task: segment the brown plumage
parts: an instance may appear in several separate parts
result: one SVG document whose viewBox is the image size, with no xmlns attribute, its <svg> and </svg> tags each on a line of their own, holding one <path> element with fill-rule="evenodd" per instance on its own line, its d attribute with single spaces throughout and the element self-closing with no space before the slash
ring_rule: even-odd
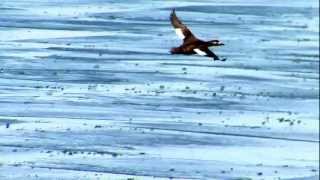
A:
<svg viewBox="0 0 320 180">
<path fill-rule="evenodd" d="M 225 45 L 218 40 L 204 41 L 203 41 L 195 37 L 191 31 L 189 30 L 187 26 L 182 23 L 180 19 L 176 16 L 175 10 L 174 8 L 170 16 L 171 23 L 172 25 L 175 29 L 177 35 L 183 40 L 183 44 L 181 46 L 177 47 L 171 49 L 171 53 L 174 54 L 184 54 L 189 55 L 194 54 L 198 54 L 202 56 L 212 57 L 215 60 L 221 60 L 220 58 L 211 51 L 209 49 L 210 46 L 218 46 Z M 223 62 L 226 59 L 222 59 Z"/>
</svg>

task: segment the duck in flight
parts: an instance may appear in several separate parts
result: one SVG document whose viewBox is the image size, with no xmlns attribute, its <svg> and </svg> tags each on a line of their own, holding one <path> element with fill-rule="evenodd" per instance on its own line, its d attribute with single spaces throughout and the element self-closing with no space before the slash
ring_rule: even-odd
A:
<svg viewBox="0 0 320 180">
<path fill-rule="evenodd" d="M 183 40 L 183 44 L 181 46 L 177 47 L 171 49 L 171 54 L 184 54 L 188 55 L 197 54 L 203 56 L 211 57 L 215 60 L 219 60 L 224 61 L 227 59 L 221 59 L 208 48 L 211 46 L 220 46 L 225 45 L 218 40 L 204 41 L 199 39 L 194 36 L 187 26 L 182 23 L 176 15 L 175 10 L 174 8 L 170 16 L 171 23 L 172 25 L 175 29 L 175 31 L 179 38 Z"/>
</svg>

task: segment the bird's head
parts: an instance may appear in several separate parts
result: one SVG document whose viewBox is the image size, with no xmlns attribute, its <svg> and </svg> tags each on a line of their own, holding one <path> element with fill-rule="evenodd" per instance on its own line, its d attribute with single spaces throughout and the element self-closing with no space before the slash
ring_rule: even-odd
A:
<svg viewBox="0 0 320 180">
<path fill-rule="evenodd" d="M 225 44 L 223 43 L 218 40 L 212 40 L 208 42 L 213 46 L 222 46 Z"/>
</svg>

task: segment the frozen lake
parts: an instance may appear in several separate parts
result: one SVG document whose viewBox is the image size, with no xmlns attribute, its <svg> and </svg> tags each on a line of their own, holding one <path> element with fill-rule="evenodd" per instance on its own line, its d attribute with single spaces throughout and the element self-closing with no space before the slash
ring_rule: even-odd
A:
<svg viewBox="0 0 320 180">
<path fill-rule="evenodd" d="M 232 0 L 206 0 L 178 1 L 142 0 L 132 1 L 118 0 L 1 0 L 0 5 L 0 179 L 163 179 L 319 179 L 319 173 L 319 29 L 318 1 Z M 177 14 L 200 39 L 219 39 L 227 45 L 213 50 L 217 55 L 228 58 L 226 62 L 214 61 L 206 57 L 194 56 L 170 55 L 169 50 L 180 43 L 169 21 L 169 14 L 174 7 Z"/>
</svg>

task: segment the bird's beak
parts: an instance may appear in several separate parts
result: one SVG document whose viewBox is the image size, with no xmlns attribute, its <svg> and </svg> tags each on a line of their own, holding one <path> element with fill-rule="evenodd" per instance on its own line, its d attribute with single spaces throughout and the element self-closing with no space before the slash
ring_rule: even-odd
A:
<svg viewBox="0 0 320 180">
<path fill-rule="evenodd" d="M 224 46 L 224 43 L 218 43 L 218 46 Z"/>
</svg>

